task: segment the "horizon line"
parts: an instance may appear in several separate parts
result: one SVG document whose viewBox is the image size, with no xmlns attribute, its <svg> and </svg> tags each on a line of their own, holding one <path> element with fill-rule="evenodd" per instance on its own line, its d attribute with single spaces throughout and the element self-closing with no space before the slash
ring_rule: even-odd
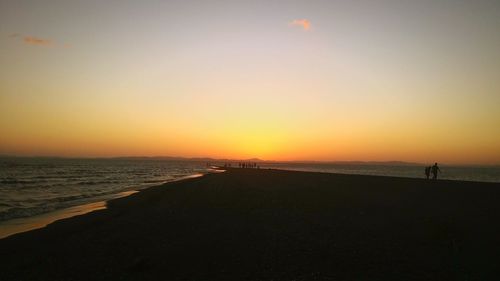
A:
<svg viewBox="0 0 500 281">
<path fill-rule="evenodd" d="M 242 161 L 249 161 L 275 163 L 302 163 L 306 164 L 313 163 L 325 164 L 332 163 L 348 163 L 371 164 L 369 163 L 378 164 L 397 163 L 407 165 L 429 165 L 421 162 L 404 161 L 400 160 L 307 160 L 303 159 L 293 160 L 282 160 L 262 159 L 255 157 L 242 159 L 232 158 L 218 158 L 201 156 L 199 157 L 175 156 L 162 155 L 150 156 L 65 156 L 43 155 L 18 155 L 0 154 L 0 158 L 41 158 L 64 159 L 118 159 L 147 158 L 151 159 L 166 158 L 189 161 L 196 160 L 229 161 L 233 162 Z M 454 163 L 438 162 L 438 164 L 448 166 L 491 166 L 495 167 L 500 166 L 500 163 L 491 163 L 487 164 L 483 163 Z"/>
</svg>

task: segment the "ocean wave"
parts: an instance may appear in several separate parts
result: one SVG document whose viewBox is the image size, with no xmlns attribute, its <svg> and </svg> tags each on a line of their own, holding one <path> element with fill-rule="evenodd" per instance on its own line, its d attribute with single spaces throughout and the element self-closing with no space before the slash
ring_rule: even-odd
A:
<svg viewBox="0 0 500 281">
<path fill-rule="evenodd" d="M 56 179 L 61 178 L 60 176 L 50 175 L 37 175 L 39 176 L 34 176 L 30 178 L 37 179 Z"/>
<path fill-rule="evenodd" d="M 49 212 L 56 210 L 56 206 L 46 205 L 42 206 L 40 206 L 23 208 L 19 207 L 11 208 L 5 211 L 0 212 L 0 221 L 4 221 L 18 218 L 27 217 Z"/>
<path fill-rule="evenodd" d="M 0 183 L 5 184 L 28 184 L 37 183 L 37 181 L 29 180 L 20 179 L 12 178 L 5 178 L 1 180 L 0 179 Z"/>
<path fill-rule="evenodd" d="M 104 192 L 98 192 L 83 194 L 66 196 L 51 198 L 49 199 L 25 201 L 24 206 L 11 207 L 8 203 L 3 203 L 2 205 L 10 208 L 4 211 L 0 211 L 0 221 L 10 220 L 18 218 L 29 217 L 53 211 L 87 203 L 97 200 L 103 200 L 107 198 L 105 196 L 120 193 L 115 190 Z"/>
<path fill-rule="evenodd" d="M 72 195 L 66 196 L 56 197 L 49 199 L 46 200 L 46 202 L 55 202 L 55 203 L 71 201 L 87 198 L 95 196 L 94 194 L 87 195 L 81 194 L 77 195 Z"/>
<path fill-rule="evenodd" d="M 162 183 L 168 181 L 167 179 L 162 179 L 160 180 L 147 180 L 143 182 L 145 183 Z"/>
<path fill-rule="evenodd" d="M 104 184 L 121 183 L 118 181 L 83 181 L 76 183 L 79 185 L 95 185 Z"/>
<path fill-rule="evenodd" d="M 110 198 L 115 194 L 128 190 L 142 189 L 152 185 L 157 185 L 186 176 L 204 170 L 204 163 L 181 163 L 166 161 L 125 161 L 74 159 L 20 159 L 9 160 L 7 164 L 0 162 L 0 220 L 32 216 L 57 209 L 64 208 Z"/>
</svg>

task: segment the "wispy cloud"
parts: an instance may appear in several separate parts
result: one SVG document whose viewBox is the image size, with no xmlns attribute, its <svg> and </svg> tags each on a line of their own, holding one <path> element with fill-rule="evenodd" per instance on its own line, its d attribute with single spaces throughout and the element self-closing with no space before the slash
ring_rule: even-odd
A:
<svg viewBox="0 0 500 281">
<path fill-rule="evenodd" d="M 39 38 L 31 36 L 25 36 L 24 38 L 23 36 L 23 41 L 25 44 L 39 46 L 48 46 L 52 45 L 52 41 L 51 40 Z"/>
<path fill-rule="evenodd" d="M 311 24 L 309 20 L 305 19 L 296 19 L 290 22 L 290 26 L 299 26 L 303 28 L 303 30 L 307 31 L 310 30 L 311 26 Z"/>
<path fill-rule="evenodd" d="M 25 44 L 35 46 L 51 46 L 55 45 L 52 40 L 37 37 L 26 35 L 22 35 L 17 33 L 9 34 L 9 38 L 23 42 Z"/>
</svg>

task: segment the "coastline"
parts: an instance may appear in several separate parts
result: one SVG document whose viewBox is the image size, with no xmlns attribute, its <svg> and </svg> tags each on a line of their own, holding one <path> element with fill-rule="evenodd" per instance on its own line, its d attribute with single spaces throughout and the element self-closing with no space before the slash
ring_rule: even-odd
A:
<svg viewBox="0 0 500 281">
<path fill-rule="evenodd" d="M 65 208 L 55 210 L 50 212 L 28 217 L 17 218 L 0 222 L 0 239 L 2 239 L 15 234 L 45 227 L 52 223 L 62 219 L 67 219 L 76 216 L 82 215 L 107 208 L 107 203 L 112 200 L 128 196 L 146 189 L 157 186 L 161 186 L 167 183 L 172 182 L 179 181 L 202 176 L 207 174 L 194 174 L 158 184 L 151 185 L 144 188 L 127 190 L 109 196 L 104 200 L 100 200 L 93 202 L 81 204 Z M 350 174 L 339 173 L 321 172 L 273 168 L 262 168 L 265 170 L 294 171 L 295 172 L 320 173 L 341 175 L 368 176 L 392 178 L 409 178 L 407 177 L 376 175 Z M 217 173 L 226 171 L 228 169 L 236 169 L 234 168 L 212 166 L 209 173 Z M 471 182 L 472 183 L 476 182 L 480 183 L 480 181 L 452 180 L 445 179 L 445 181 Z M 411 179 L 419 179 L 414 177 Z"/>
<path fill-rule="evenodd" d="M 106 209 L 107 201 L 127 196 L 140 191 L 137 190 L 129 190 L 131 191 L 126 191 L 115 194 L 107 200 L 83 204 L 57 210 L 50 212 L 28 217 L 18 218 L 1 222 L 0 223 L 0 240 L 15 234 L 29 231 L 45 227 L 50 224 L 63 219 L 67 219 L 72 217 L 86 214 L 94 211 Z"/>
<path fill-rule="evenodd" d="M 456 181 L 429 181 L 421 179 L 362 176 L 260 169 L 229 169 L 224 173 L 208 174 L 202 177 L 151 187 L 129 196 L 108 201 L 108 208 L 55 222 L 46 227 L 0 239 L 1 280 L 138 280 L 272 280 L 495 280 L 498 276 L 499 250 L 500 184 Z"/>
<path fill-rule="evenodd" d="M 120 198 L 129 196 L 133 194 L 155 186 L 160 186 L 166 183 L 184 180 L 202 176 L 205 174 L 195 174 L 183 177 L 182 177 L 160 184 L 156 184 L 139 189 L 132 189 L 109 195 L 103 200 L 98 200 L 94 202 L 86 203 L 59 209 L 49 212 L 27 217 L 17 218 L 0 222 L 0 239 L 6 238 L 12 235 L 29 231 L 45 227 L 50 224 L 63 219 L 66 219 L 96 211 L 106 209 L 109 201 Z"/>
</svg>

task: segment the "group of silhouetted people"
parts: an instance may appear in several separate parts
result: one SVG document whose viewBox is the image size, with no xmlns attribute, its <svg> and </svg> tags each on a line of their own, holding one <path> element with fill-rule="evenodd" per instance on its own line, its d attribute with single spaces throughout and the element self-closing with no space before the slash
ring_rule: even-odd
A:
<svg viewBox="0 0 500 281">
<path fill-rule="evenodd" d="M 439 168 L 437 163 L 436 163 L 432 166 L 427 166 L 425 169 L 425 174 L 427 179 L 431 178 L 430 177 L 431 172 L 433 176 L 432 178 L 433 180 L 437 180 L 438 174 L 439 173 L 441 172 L 440 168 Z"/>
<path fill-rule="evenodd" d="M 254 163 L 239 162 L 241 163 L 238 163 L 239 168 L 261 168 L 256 164 L 258 163 L 252 162 Z"/>
<path fill-rule="evenodd" d="M 256 165 L 258 164 L 254 162 L 239 162 L 238 165 L 239 168 L 253 168 L 260 169 L 260 166 Z M 233 163 L 227 162 L 222 165 L 218 165 L 212 166 L 212 163 L 208 162 L 206 163 L 206 167 L 218 167 L 231 168 Z"/>
</svg>

